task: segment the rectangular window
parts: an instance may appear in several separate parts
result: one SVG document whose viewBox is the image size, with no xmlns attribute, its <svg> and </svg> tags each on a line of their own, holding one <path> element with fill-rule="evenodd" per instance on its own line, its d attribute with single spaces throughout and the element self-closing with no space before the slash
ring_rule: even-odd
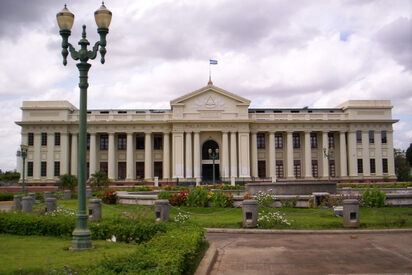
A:
<svg viewBox="0 0 412 275">
<path fill-rule="evenodd" d="M 106 173 L 107 176 L 108 172 L 108 162 L 100 162 L 100 169 L 98 170 L 103 171 Z"/>
<path fill-rule="evenodd" d="M 47 133 L 41 133 L 41 146 L 47 146 Z"/>
<path fill-rule="evenodd" d="M 363 159 L 357 159 L 357 169 L 359 174 L 362 174 L 363 172 Z"/>
<path fill-rule="evenodd" d="M 86 172 L 87 170 L 86 175 L 86 179 L 89 179 L 90 177 L 90 164 L 91 163 L 87 162 L 86 167 L 87 167 Z"/>
<path fill-rule="evenodd" d="M 108 150 L 108 136 L 107 134 L 104 134 L 100 135 L 100 150 Z"/>
<path fill-rule="evenodd" d="M 382 162 L 383 173 L 388 173 L 388 159 L 384 158 L 383 157 Z"/>
<path fill-rule="evenodd" d="M 318 148 L 317 135 L 316 133 L 312 133 L 311 132 L 310 137 L 311 148 Z"/>
<path fill-rule="evenodd" d="M 144 134 L 137 134 L 136 137 L 136 148 L 137 150 L 141 150 L 145 149 L 145 138 Z"/>
<path fill-rule="evenodd" d="M 54 175 L 55 177 L 59 177 L 60 175 L 60 161 L 55 161 L 54 164 Z"/>
<path fill-rule="evenodd" d="M 330 160 L 329 163 L 329 173 L 330 177 L 336 177 L 336 173 L 335 160 Z"/>
<path fill-rule="evenodd" d="M 312 177 L 317 178 L 319 177 L 318 162 L 317 160 L 312 160 Z"/>
<path fill-rule="evenodd" d="M 136 178 L 139 179 L 144 179 L 144 162 L 136 162 Z"/>
<path fill-rule="evenodd" d="M 356 130 L 356 139 L 358 144 L 361 144 L 362 142 L 362 131 L 358 130 L 357 132 Z"/>
<path fill-rule="evenodd" d="M 57 146 L 60 146 L 60 133 L 58 132 L 57 131 L 54 135 L 54 142 L 55 144 L 53 145 Z"/>
<path fill-rule="evenodd" d="M 87 134 L 87 144 L 86 142 L 87 146 L 87 150 L 90 150 L 90 134 Z"/>
<path fill-rule="evenodd" d="M 126 178 L 126 162 L 118 162 L 118 179 L 121 180 L 127 179 Z"/>
<path fill-rule="evenodd" d="M 32 177 L 33 175 L 33 162 L 29 161 L 28 163 L 27 161 L 27 175 L 28 177 Z"/>
<path fill-rule="evenodd" d="M 294 160 L 294 174 L 295 178 L 301 178 L 301 165 L 300 160 Z"/>
<path fill-rule="evenodd" d="M 154 142 L 153 147 L 154 145 L 154 150 L 161 150 L 163 145 L 163 135 L 161 134 L 155 134 L 154 137 Z"/>
<path fill-rule="evenodd" d="M 263 159 L 263 161 L 259 160 L 258 163 L 258 177 L 261 178 L 265 178 L 266 176 L 266 163 Z"/>
<path fill-rule="evenodd" d="M 126 150 L 127 146 L 127 136 L 124 134 L 119 134 L 118 137 L 118 150 Z"/>
<path fill-rule="evenodd" d="M 328 148 L 332 149 L 335 148 L 334 135 L 333 133 L 328 133 Z"/>
<path fill-rule="evenodd" d="M 375 172 L 376 174 L 376 170 L 375 159 L 370 159 L 370 172 L 374 174 Z"/>
<path fill-rule="evenodd" d="M 159 179 L 163 178 L 163 167 L 162 162 L 154 162 L 154 177 L 158 177 Z"/>
<path fill-rule="evenodd" d="M 372 131 L 369 131 L 369 142 L 370 144 L 374 144 L 374 131 L 370 130 Z"/>
<path fill-rule="evenodd" d="M 387 132 L 385 131 L 381 131 L 381 142 L 382 144 L 386 144 L 387 142 Z"/>
<path fill-rule="evenodd" d="M 28 146 L 33 146 L 34 144 L 34 133 L 28 133 Z"/>
<path fill-rule="evenodd" d="M 257 136 L 257 148 L 260 149 L 264 149 L 265 147 L 265 134 L 263 133 L 258 133 Z"/>
<path fill-rule="evenodd" d="M 276 135 L 275 133 L 275 148 L 278 149 L 282 149 L 283 147 L 283 135 L 281 133 L 277 133 Z"/>
<path fill-rule="evenodd" d="M 300 148 L 300 137 L 299 133 L 293 133 L 293 148 Z"/>
<path fill-rule="evenodd" d="M 279 178 L 284 178 L 284 172 L 283 161 L 281 160 L 277 160 L 276 163 L 276 177 Z"/>
<path fill-rule="evenodd" d="M 40 173 L 41 171 L 40 176 L 42 177 L 46 177 L 47 175 L 47 162 L 42 161 L 41 164 L 41 169 Z"/>
</svg>

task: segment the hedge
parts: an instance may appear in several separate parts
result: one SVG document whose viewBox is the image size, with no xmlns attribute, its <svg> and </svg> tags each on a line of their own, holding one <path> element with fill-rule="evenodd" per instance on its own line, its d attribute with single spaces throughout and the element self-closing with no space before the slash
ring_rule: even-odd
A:
<svg viewBox="0 0 412 275">
<path fill-rule="evenodd" d="M 13 201 L 14 197 L 15 194 L 10 192 L 0 192 L 0 201 Z"/>
</svg>

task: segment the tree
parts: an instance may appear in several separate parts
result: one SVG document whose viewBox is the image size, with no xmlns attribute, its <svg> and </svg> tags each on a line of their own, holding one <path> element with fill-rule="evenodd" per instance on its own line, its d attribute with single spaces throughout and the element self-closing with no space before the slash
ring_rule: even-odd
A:
<svg viewBox="0 0 412 275">
<path fill-rule="evenodd" d="M 92 189 L 95 190 L 100 190 L 104 188 L 102 187 L 106 187 L 110 184 L 110 180 L 107 175 L 105 171 L 100 170 L 94 174 L 92 174 L 88 182 Z"/>
<path fill-rule="evenodd" d="M 405 152 L 397 149 L 394 149 L 395 153 L 395 170 L 398 181 L 410 181 L 410 166 L 408 161 L 405 155 Z"/>
<path fill-rule="evenodd" d="M 410 143 L 410 145 L 406 151 L 406 157 L 408 161 L 410 166 L 412 166 L 412 143 Z"/>
<path fill-rule="evenodd" d="M 64 174 L 59 177 L 59 181 L 57 183 L 60 189 L 68 189 L 73 191 L 78 184 L 78 181 L 76 176 L 68 174 Z"/>
</svg>

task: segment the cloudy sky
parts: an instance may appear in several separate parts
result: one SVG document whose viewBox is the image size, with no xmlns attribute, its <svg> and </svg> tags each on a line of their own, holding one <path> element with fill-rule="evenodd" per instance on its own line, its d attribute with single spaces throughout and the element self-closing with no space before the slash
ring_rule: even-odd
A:
<svg viewBox="0 0 412 275">
<path fill-rule="evenodd" d="M 112 0 L 104 3 L 114 13 L 108 39 L 106 62 L 104 66 L 94 59 L 89 75 L 89 108 L 169 108 L 169 101 L 206 85 L 208 80 L 209 58 L 217 59 L 220 63 L 213 67 L 213 81 L 215 85 L 252 100 L 252 107 L 333 107 L 348 99 L 390 99 L 393 105 L 393 117 L 401 120 L 395 126 L 395 147 L 406 149 L 412 141 L 412 1 L 392 0 L 383 1 L 353 0 L 340 1 L 192 0 Z M 81 24 L 87 24 L 88 38 L 93 44 L 98 38 L 93 13 L 100 5 L 100 1 L 61 0 L 0 0 L 0 145 L 0 170 L 14 169 L 16 165 L 15 153 L 20 143 L 20 127 L 13 122 L 21 120 L 21 107 L 23 100 L 68 100 L 77 106 L 79 101 L 77 67 L 72 59 L 65 68 L 62 64 L 60 38 L 55 17 L 65 4 L 76 15 L 70 42 L 75 45 L 80 38 Z"/>
</svg>

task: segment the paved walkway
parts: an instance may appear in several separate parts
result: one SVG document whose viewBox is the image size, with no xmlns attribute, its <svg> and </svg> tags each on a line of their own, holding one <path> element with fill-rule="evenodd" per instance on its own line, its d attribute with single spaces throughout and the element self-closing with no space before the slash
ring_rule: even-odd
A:
<svg viewBox="0 0 412 275">
<path fill-rule="evenodd" d="M 12 203 L 0 203 L 0 211 L 5 211 L 3 210 L 7 211 L 11 209 L 12 207 Z"/>
<path fill-rule="evenodd" d="M 211 274 L 349 274 L 366 274 L 412 274 L 412 233 L 370 234 L 243 234 L 207 233 L 206 238 L 218 247 L 218 255 Z"/>
</svg>

